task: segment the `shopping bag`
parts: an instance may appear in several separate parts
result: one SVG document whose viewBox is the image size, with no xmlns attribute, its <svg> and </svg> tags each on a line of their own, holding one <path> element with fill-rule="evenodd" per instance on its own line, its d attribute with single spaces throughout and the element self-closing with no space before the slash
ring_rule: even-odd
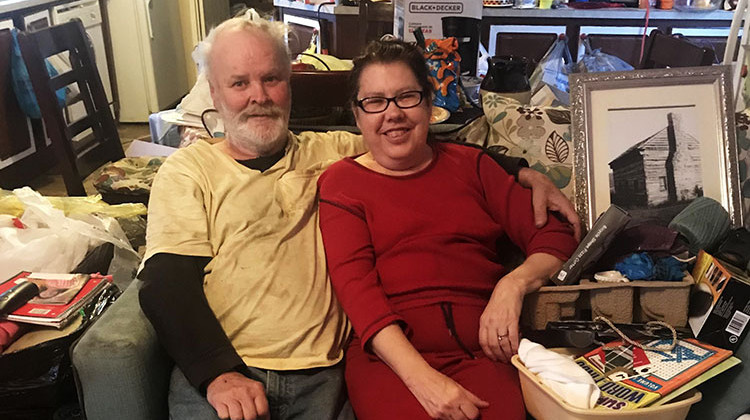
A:
<svg viewBox="0 0 750 420">
<path fill-rule="evenodd" d="M 602 52 L 601 49 L 593 49 L 588 38 L 583 38 L 584 54 L 578 61 L 576 65 L 576 71 L 581 73 L 588 72 L 626 71 L 634 70 L 633 66 L 616 56 Z"/>
<path fill-rule="evenodd" d="M 460 73 L 460 64 L 461 58 L 458 52 L 458 41 L 453 37 L 442 39 L 429 39 L 425 40 L 425 48 L 424 55 L 427 62 L 429 73 L 429 79 L 433 86 L 435 91 L 435 96 L 432 103 L 436 106 L 444 108 L 452 112 L 456 111 L 460 105 L 458 90 L 458 80 Z"/>
<path fill-rule="evenodd" d="M 138 266 L 138 255 L 132 248 L 117 221 L 110 217 L 100 217 L 90 214 L 79 214 L 69 217 L 60 210 L 54 208 L 48 200 L 27 187 L 13 191 L 26 209 L 18 221 L 19 225 L 0 227 L 0 281 L 7 279 L 21 271 L 69 273 L 81 262 L 90 249 L 104 243 L 111 243 L 115 245 L 115 258 L 110 266 L 110 274 L 115 265 L 121 270 L 133 271 Z"/>
<path fill-rule="evenodd" d="M 546 85 L 552 87 L 554 91 L 559 91 L 565 93 L 569 93 L 569 87 L 568 76 L 573 70 L 572 58 L 565 37 L 561 35 L 553 44 L 540 61 L 530 78 L 532 96 Z"/>
</svg>

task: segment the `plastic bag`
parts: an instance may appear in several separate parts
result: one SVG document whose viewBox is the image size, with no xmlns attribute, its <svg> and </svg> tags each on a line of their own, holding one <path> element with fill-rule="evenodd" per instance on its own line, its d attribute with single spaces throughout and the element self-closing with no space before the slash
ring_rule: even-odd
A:
<svg viewBox="0 0 750 420">
<path fill-rule="evenodd" d="M 429 78 L 435 90 L 435 95 L 433 105 L 444 108 L 452 112 L 456 111 L 460 105 L 458 90 L 458 85 L 459 69 L 461 58 L 457 51 L 458 49 L 458 41 L 453 37 L 443 39 L 429 39 L 425 41 L 426 45 L 424 55 L 427 62 L 429 73 Z"/>
<path fill-rule="evenodd" d="M 568 47 L 566 38 L 561 35 L 553 44 L 540 61 L 530 78 L 531 89 L 532 95 L 541 90 L 543 86 L 547 85 L 551 87 L 554 93 L 561 92 L 565 94 L 569 93 L 569 83 L 568 78 L 569 74 L 573 72 L 573 64 L 571 55 Z M 567 98 L 557 98 L 562 99 L 567 103 Z"/>
<path fill-rule="evenodd" d="M 604 53 L 599 49 L 592 49 L 588 38 L 583 38 L 583 43 L 585 51 L 584 55 L 579 59 L 576 68 L 576 72 L 596 72 L 619 71 L 629 71 L 634 69 L 633 66 L 616 56 Z"/>
<path fill-rule="evenodd" d="M 130 203 L 111 205 L 103 201 L 100 194 L 83 197 L 44 197 L 51 203 L 54 208 L 61 210 L 67 215 L 76 214 L 96 214 L 100 216 L 105 216 L 117 218 L 129 218 L 147 215 L 147 209 L 145 205 L 141 203 Z M 0 189 L 0 215 L 8 215 L 19 217 L 24 213 L 25 206 L 12 191 L 9 191 Z"/>
<path fill-rule="evenodd" d="M 121 294 L 116 285 L 110 285 L 100 292 L 99 296 L 80 310 L 81 319 L 76 321 L 54 338 L 21 350 L 0 355 L 0 418 L 52 418 L 51 414 L 62 404 L 70 401 L 76 397 L 69 392 L 75 387 L 69 348 L 85 332 L 87 327 Z M 40 328 L 29 334 L 50 335 L 48 331 Z"/>
<path fill-rule="evenodd" d="M 23 270 L 66 273 L 71 272 L 92 247 L 108 242 L 115 245 L 115 256 L 110 267 L 110 275 L 113 267 L 123 275 L 128 275 L 137 268 L 139 258 L 137 253 L 133 250 L 119 225 L 113 218 L 82 214 L 67 218 L 62 211 L 54 208 L 48 200 L 26 186 L 13 192 L 25 207 L 24 213 L 19 219 L 25 228 L 9 227 L 0 227 L 0 279 L 6 279 Z"/>
</svg>

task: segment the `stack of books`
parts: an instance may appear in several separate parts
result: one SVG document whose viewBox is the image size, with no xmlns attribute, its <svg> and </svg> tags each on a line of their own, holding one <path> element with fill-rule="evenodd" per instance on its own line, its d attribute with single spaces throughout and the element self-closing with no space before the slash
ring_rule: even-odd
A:
<svg viewBox="0 0 750 420">
<path fill-rule="evenodd" d="M 39 289 L 39 295 L 31 299 L 25 304 L 11 313 L 1 317 L 10 321 L 62 328 L 74 319 L 80 309 L 91 301 L 112 282 L 112 276 L 98 274 L 64 274 L 22 272 L 12 278 L 0 284 L 0 295 L 19 283 L 27 281 L 35 283 Z"/>
<path fill-rule="evenodd" d="M 731 356 L 731 351 L 718 348 L 694 339 L 679 340 L 673 351 L 661 351 L 647 350 L 620 342 L 613 342 L 592 351 L 576 359 L 576 363 L 590 374 L 602 392 L 595 409 L 623 410 L 664 404 L 711 378 L 740 363 L 739 359 Z M 671 343 L 671 339 L 642 342 L 646 346 L 660 348 Z"/>
</svg>

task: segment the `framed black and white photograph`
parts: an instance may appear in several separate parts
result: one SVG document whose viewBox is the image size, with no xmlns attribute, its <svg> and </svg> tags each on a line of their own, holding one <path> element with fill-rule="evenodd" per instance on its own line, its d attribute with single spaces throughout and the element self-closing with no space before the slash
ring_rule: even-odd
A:
<svg viewBox="0 0 750 420">
<path fill-rule="evenodd" d="M 696 197 L 707 196 L 723 204 L 735 226 L 742 226 L 742 215 L 737 154 L 731 98 L 731 74 L 728 66 L 641 70 L 636 71 L 574 74 L 570 76 L 574 162 L 574 181 L 576 208 L 587 226 L 591 227 L 596 218 L 612 204 L 622 207 L 635 218 L 665 225 Z"/>
</svg>

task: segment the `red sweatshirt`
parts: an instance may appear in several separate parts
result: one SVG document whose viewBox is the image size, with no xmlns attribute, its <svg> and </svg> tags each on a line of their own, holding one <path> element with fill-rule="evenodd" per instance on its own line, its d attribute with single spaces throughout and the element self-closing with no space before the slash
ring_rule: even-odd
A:
<svg viewBox="0 0 750 420">
<path fill-rule="evenodd" d="M 486 304 L 497 282 L 507 272 L 498 261 L 497 240 L 510 240 L 527 255 L 542 252 L 566 261 L 576 247 L 571 228 L 552 216 L 541 230 L 534 226 L 530 191 L 522 187 L 490 157 L 480 150 L 456 144 L 439 143 L 433 146 L 434 158 L 427 168 L 412 175 L 397 177 L 377 173 L 347 158 L 331 166 L 319 179 L 320 205 L 320 225 L 326 250 L 328 266 L 335 291 L 363 344 L 382 328 L 399 320 L 398 309 L 446 301 L 455 303 Z"/>
</svg>

